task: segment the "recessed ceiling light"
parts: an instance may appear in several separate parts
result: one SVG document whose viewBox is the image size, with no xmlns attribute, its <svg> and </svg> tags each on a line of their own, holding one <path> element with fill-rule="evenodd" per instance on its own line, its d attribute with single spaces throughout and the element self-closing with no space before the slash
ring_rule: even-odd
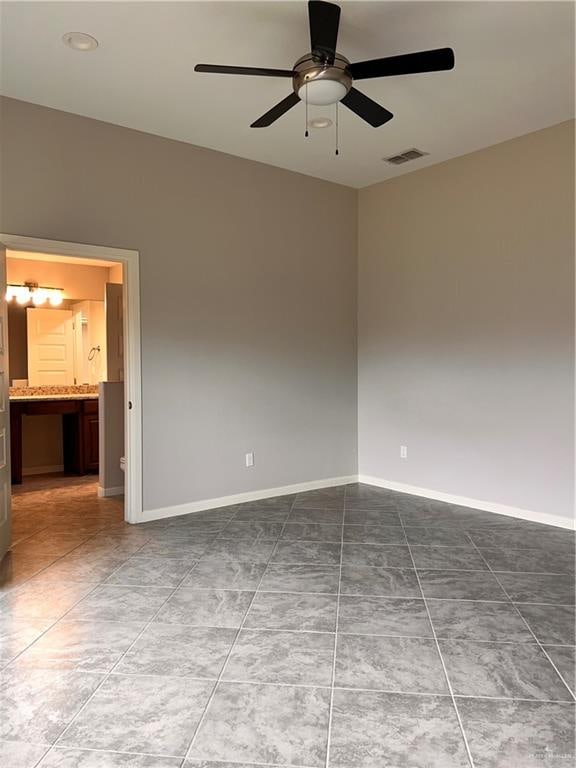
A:
<svg viewBox="0 0 576 768">
<path fill-rule="evenodd" d="M 309 120 L 308 125 L 311 128 L 329 128 L 332 124 L 332 120 L 326 117 L 318 117 Z"/>
<path fill-rule="evenodd" d="M 78 32 L 70 32 L 63 35 L 62 39 L 65 45 L 75 50 L 82 51 L 91 51 L 96 49 L 99 44 L 98 40 L 86 33 Z"/>
</svg>

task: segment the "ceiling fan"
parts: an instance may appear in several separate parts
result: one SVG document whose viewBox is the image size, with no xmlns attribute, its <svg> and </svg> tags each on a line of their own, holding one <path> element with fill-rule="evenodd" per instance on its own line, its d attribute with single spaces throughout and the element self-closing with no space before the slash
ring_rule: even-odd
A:
<svg viewBox="0 0 576 768">
<path fill-rule="evenodd" d="M 279 69 L 201 64 L 195 66 L 195 72 L 291 78 L 293 92 L 250 125 L 255 128 L 268 127 L 301 100 L 314 105 L 328 105 L 340 102 L 373 127 L 381 126 L 394 117 L 392 113 L 353 87 L 356 80 L 454 69 L 454 51 L 449 47 L 351 63 L 336 50 L 341 9 L 338 5 L 320 0 L 310 0 L 308 4 L 311 51 L 298 59 L 292 69 Z"/>
</svg>

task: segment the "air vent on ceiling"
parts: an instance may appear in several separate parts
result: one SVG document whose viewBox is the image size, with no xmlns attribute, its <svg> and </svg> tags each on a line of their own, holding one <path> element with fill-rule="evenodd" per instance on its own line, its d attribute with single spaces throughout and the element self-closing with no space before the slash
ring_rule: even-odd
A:
<svg viewBox="0 0 576 768">
<path fill-rule="evenodd" d="M 412 148 L 401 153 L 388 157 L 384 158 L 385 161 L 389 163 L 394 165 L 398 165 L 415 160 L 429 154 L 420 150 L 415 148 Z"/>
</svg>

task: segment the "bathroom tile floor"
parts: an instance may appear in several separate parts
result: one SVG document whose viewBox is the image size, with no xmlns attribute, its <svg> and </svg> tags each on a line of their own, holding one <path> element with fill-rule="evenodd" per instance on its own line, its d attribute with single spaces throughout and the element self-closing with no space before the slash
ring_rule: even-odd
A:
<svg viewBox="0 0 576 768">
<path fill-rule="evenodd" d="M 574 538 L 569 531 L 356 484 L 260 501 L 137 526 L 124 524 L 120 499 L 97 499 L 95 481 L 85 479 L 30 479 L 14 493 L 14 545 L 0 572 L 0 765 L 15 768 L 364 768 L 554 768 L 574 762 Z"/>
</svg>

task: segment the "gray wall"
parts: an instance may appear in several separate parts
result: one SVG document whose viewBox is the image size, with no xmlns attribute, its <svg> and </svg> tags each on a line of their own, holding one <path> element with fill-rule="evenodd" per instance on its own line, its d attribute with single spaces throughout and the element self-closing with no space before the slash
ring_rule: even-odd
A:
<svg viewBox="0 0 576 768">
<path fill-rule="evenodd" d="M 357 195 L 354 190 L 227 155 L 6 98 L 1 109 L 2 190 L 0 232 L 140 250 L 143 369 L 144 508 L 149 509 L 245 491 L 351 474 L 356 471 L 356 255 Z M 255 451 L 255 468 L 244 468 L 244 453 Z"/>
<path fill-rule="evenodd" d="M 568 517 L 573 516 L 574 278 L 574 123 L 568 122 L 362 190 L 359 197 L 359 462 L 360 473 L 438 491 Z M 408 459 L 400 460 L 399 445 L 408 446 Z"/>
</svg>

